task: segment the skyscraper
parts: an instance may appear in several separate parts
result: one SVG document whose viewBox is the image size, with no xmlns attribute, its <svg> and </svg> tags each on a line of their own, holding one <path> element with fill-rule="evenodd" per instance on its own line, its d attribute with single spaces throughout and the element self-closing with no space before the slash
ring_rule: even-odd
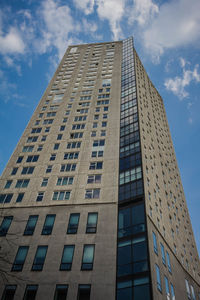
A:
<svg viewBox="0 0 200 300">
<path fill-rule="evenodd" d="M 1 179 L 0 207 L 1 211 L 0 240 L 0 299 L 79 299 L 104 300 L 193 299 L 200 298 L 200 275 L 199 260 L 172 142 L 162 99 L 147 75 L 133 46 L 133 40 L 130 38 L 123 41 L 72 46 L 68 48 L 6 167 Z"/>
</svg>

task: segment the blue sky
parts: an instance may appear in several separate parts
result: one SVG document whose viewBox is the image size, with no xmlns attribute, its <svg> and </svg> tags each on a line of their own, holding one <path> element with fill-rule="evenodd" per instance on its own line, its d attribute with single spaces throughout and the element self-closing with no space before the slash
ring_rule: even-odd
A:
<svg viewBox="0 0 200 300">
<path fill-rule="evenodd" d="M 0 117 L 0 172 L 2 172 L 20 137 L 68 45 L 80 43 L 100 42 L 123 39 L 130 36 L 134 37 L 135 47 L 152 81 L 163 98 L 180 171 L 198 248 L 200 252 L 200 226 L 199 222 L 200 202 L 200 148 L 200 68 L 199 64 L 200 60 L 200 0 L 175 0 L 171 1 L 149 0 L 45 0 L 38 1 L 26 0 L 1 0 L 0 5 L 0 100 L 1 104 Z"/>
</svg>

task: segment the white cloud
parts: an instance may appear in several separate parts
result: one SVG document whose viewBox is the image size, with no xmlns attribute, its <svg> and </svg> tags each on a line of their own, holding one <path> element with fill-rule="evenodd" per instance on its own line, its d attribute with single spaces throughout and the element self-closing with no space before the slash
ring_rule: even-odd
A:
<svg viewBox="0 0 200 300">
<path fill-rule="evenodd" d="M 25 45 L 19 31 L 15 28 L 14 27 L 10 27 L 8 33 L 4 34 L 1 31 L 0 40 L 0 53 L 3 54 L 13 54 L 18 53 L 23 54 L 25 50 Z"/>
<path fill-rule="evenodd" d="M 108 21 L 113 35 L 113 40 L 117 40 L 122 37 L 123 37 L 122 31 L 120 26 L 120 22 L 125 14 L 125 10 L 126 0 L 96 0 L 97 8 L 97 12 L 100 19 Z"/>
<path fill-rule="evenodd" d="M 92 13 L 94 8 L 94 0 L 75 0 L 73 1 L 77 8 L 82 9 L 80 10 L 84 10 L 82 11 L 87 15 Z"/>
<path fill-rule="evenodd" d="M 183 62 L 185 60 L 182 60 L 181 65 L 182 63 L 183 71 L 182 77 L 177 76 L 174 78 L 170 78 L 166 79 L 164 84 L 167 90 L 171 91 L 172 92 L 177 96 L 178 96 L 180 100 L 181 100 L 189 96 L 189 94 L 185 89 L 186 87 L 190 85 L 191 81 L 193 81 L 199 83 L 200 81 L 200 73 L 198 73 L 198 65 L 195 65 L 195 66 L 193 70 L 185 70 Z"/>
<path fill-rule="evenodd" d="M 149 23 L 152 18 L 159 12 L 159 8 L 156 4 L 151 1 L 153 0 L 133 0 L 133 6 L 129 13 L 129 23 L 131 24 L 136 21 L 137 22 L 141 25 L 143 26 L 144 25 L 147 23 Z"/>
<path fill-rule="evenodd" d="M 159 58 L 162 53 L 167 49 L 194 44 L 195 42 L 199 43 L 200 33 L 200 0 L 174 0 L 163 4 L 160 7 L 159 13 L 157 16 L 148 27 L 144 30 L 143 35 L 144 44 L 147 50 L 151 52 L 155 57 Z"/>
</svg>

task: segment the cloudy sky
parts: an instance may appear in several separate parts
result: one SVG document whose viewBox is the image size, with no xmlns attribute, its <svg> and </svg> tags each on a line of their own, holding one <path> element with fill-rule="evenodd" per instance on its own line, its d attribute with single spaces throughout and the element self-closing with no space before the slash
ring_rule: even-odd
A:
<svg viewBox="0 0 200 300">
<path fill-rule="evenodd" d="M 68 45 L 74 44 L 118 40 L 133 36 L 136 49 L 152 81 L 157 88 L 164 100 L 171 132 L 194 230 L 199 250 L 200 250 L 200 228 L 199 223 L 200 201 L 200 105 L 200 13 L 200 0 L 194 0 L 98 0 L 43 0 L 39 1 L 29 0 L 0 0 L 0 99 L 1 103 L 0 118 L 0 173 L 3 170 L 33 112 Z"/>
</svg>

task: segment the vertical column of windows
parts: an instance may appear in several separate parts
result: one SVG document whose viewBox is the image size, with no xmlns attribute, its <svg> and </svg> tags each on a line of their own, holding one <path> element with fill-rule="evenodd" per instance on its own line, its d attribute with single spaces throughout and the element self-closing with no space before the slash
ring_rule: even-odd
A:
<svg viewBox="0 0 200 300">
<path fill-rule="evenodd" d="M 122 73 L 121 80 L 121 102 L 120 125 L 120 150 L 119 173 L 119 199 L 118 230 L 117 273 L 117 300 L 127 299 L 151 299 L 149 281 L 149 269 L 147 243 L 146 227 L 143 194 L 143 181 L 141 161 L 140 140 L 138 116 L 134 62 L 133 43 L 132 38 L 123 41 Z"/>
</svg>

